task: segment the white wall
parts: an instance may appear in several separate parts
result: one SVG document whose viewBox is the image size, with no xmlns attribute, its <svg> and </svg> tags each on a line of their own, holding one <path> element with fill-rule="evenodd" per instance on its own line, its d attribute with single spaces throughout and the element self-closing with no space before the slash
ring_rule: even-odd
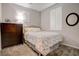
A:
<svg viewBox="0 0 79 59">
<path fill-rule="evenodd" d="M 0 29 L 0 51 L 1 49 L 1 27 Z M 0 21 L 1 19 L 1 2 L 0 4 Z"/>
<path fill-rule="evenodd" d="M 75 26 L 69 26 L 67 25 L 65 20 L 67 15 L 72 12 L 78 13 L 79 15 L 79 4 L 63 4 L 63 12 L 62 10 L 63 14 L 63 29 L 62 33 L 64 37 L 65 41 L 64 39 L 64 44 L 72 46 L 79 49 L 79 23 Z M 74 17 L 73 18 L 74 20 Z M 72 22 L 73 22 L 73 21 L 72 20 Z"/>
<path fill-rule="evenodd" d="M 1 2 L 0 4 L 0 19 L 1 17 Z"/>
<path fill-rule="evenodd" d="M 79 4 L 57 4 L 55 5 L 50 7 L 43 11 L 42 10 L 41 17 L 41 28 L 45 30 L 49 30 L 50 28 L 50 24 L 49 26 L 50 22 L 50 14 L 49 14 L 51 10 L 57 7 L 62 7 L 62 29 L 61 34 L 63 35 L 64 39 L 64 40 L 63 44 L 74 47 L 74 48 L 78 48 L 79 50 L 79 23 L 75 26 L 71 27 L 73 26 L 68 26 L 66 23 L 66 17 L 69 13 L 74 12 L 78 13 L 79 15 Z M 74 19 L 74 18 L 73 17 L 73 19 Z"/>
<path fill-rule="evenodd" d="M 31 25 L 40 26 L 40 12 L 27 8 L 22 7 L 18 5 L 9 3 L 3 3 L 2 6 L 2 18 L 5 19 L 9 19 L 13 22 L 16 22 L 18 20 L 16 19 L 17 13 L 23 13 L 24 19 L 24 24 Z"/>
</svg>

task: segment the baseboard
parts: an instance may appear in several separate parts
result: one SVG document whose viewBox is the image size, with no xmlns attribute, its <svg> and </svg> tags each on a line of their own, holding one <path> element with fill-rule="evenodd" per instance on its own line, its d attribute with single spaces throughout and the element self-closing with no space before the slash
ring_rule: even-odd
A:
<svg viewBox="0 0 79 59">
<path fill-rule="evenodd" d="M 1 43 L 0 46 L 0 52 L 2 50 L 1 47 Z"/>
<path fill-rule="evenodd" d="M 61 44 L 64 45 L 69 46 L 73 48 L 79 49 L 79 47 L 72 45 L 64 43 Z"/>
<path fill-rule="evenodd" d="M 1 47 L 0 50 L 1 52 Z"/>
</svg>

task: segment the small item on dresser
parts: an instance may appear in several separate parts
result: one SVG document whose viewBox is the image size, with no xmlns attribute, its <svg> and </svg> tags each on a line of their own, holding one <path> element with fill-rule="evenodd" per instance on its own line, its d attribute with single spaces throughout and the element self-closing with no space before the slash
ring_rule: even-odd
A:
<svg viewBox="0 0 79 59">
<path fill-rule="evenodd" d="M 5 22 L 11 22 L 10 19 L 5 19 Z"/>
</svg>

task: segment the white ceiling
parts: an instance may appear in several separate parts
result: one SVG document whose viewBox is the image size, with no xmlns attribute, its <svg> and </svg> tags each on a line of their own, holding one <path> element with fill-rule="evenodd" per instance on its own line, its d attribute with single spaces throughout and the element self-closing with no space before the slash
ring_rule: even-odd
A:
<svg viewBox="0 0 79 59">
<path fill-rule="evenodd" d="M 38 11 L 41 11 L 51 6 L 52 5 L 56 4 L 54 3 L 16 3 L 16 4 L 24 7 L 31 8 Z"/>
</svg>

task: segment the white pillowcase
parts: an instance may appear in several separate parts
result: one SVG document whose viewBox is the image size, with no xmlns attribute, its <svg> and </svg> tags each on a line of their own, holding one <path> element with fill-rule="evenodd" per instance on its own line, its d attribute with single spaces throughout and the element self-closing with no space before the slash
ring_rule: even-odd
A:
<svg viewBox="0 0 79 59">
<path fill-rule="evenodd" d="M 26 27 L 25 29 L 24 27 L 24 32 L 35 32 L 40 31 L 40 28 L 36 28 L 30 27 Z"/>
</svg>

